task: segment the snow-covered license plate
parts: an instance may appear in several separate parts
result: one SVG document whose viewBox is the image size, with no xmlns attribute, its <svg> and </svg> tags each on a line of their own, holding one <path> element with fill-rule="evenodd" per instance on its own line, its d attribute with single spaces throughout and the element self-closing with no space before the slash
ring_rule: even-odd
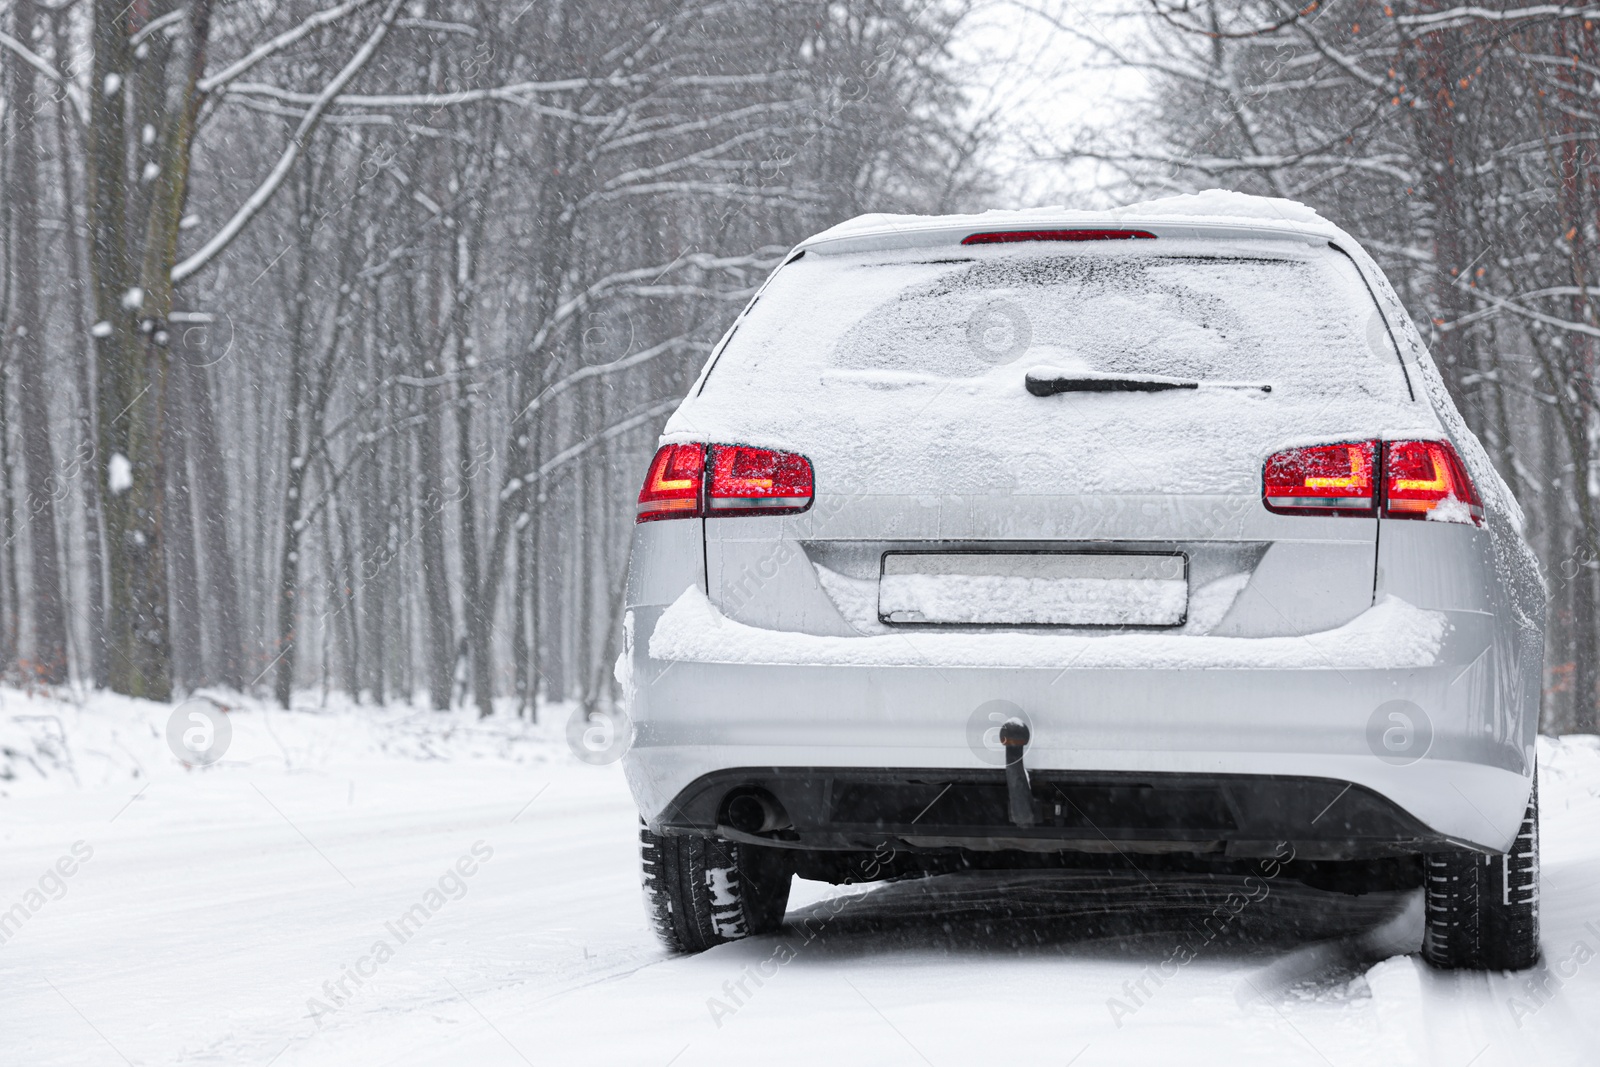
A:
<svg viewBox="0 0 1600 1067">
<path fill-rule="evenodd" d="M 918 624 L 1130 626 L 1175 626 L 1184 623 L 1187 607 L 1187 560 L 1183 554 L 1144 554 L 964 552 L 932 553 L 884 553 L 879 588 L 879 617 L 885 623 Z"/>
</svg>

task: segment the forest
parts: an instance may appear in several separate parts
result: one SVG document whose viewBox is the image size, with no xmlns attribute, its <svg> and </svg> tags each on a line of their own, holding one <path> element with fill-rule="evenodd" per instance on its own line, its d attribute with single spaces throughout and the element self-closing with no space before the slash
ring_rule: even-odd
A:
<svg viewBox="0 0 1600 1067">
<path fill-rule="evenodd" d="M 866 210 L 943 210 L 972 198 L 980 176 L 955 87 L 937 64 L 957 19 L 908 4 L 628 3 L 145 3 L 56 4 L 10 3 L 5 44 L 4 358 L 0 669 L 28 683 L 85 682 L 159 700 L 203 686 L 269 691 L 285 706 L 299 687 L 335 688 L 377 702 L 418 696 L 438 708 L 511 696 L 520 714 L 547 699 L 609 700 L 633 493 L 660 427 L 730 317 L 797 237 Z"/>
<path fill-rule="evenodd" d="M 1421 326 L 1459 406 L 1520 501 L 1551 592 L 1544 729 L 1595 731 L 1600 633 L 1600 434 L 1594 378 L 1600 250 L 1600 9 L 1584 5 L 1166 0 L 1098 4 L 883 0 L 548 0 L 503 4 L 477 0 L 9 0 L 0 16 L 0 287 L 0 674 L 20 686 L 95 686 L 162 701 L 207 686 L 289 703 L 325 696 L 535 715 L 539 700 L 609 706 L 634 495 L 663 423 L 738 309 L 797 239 L 865 211 L 930 213 L 1029 205 L 1006 161 L 1025 155 L 1055 201 L 1094 207 L 1220 186 L 1305 202 L 1351 232 L 1378 258 Z M 996 12 L 1020 35 L 1047 36 L 1091 73 L 1138 87 L 1112 114 L 1043 135 L 991 91 L 995 67 L 972 61 L 965 34 Z"/>
</svg>

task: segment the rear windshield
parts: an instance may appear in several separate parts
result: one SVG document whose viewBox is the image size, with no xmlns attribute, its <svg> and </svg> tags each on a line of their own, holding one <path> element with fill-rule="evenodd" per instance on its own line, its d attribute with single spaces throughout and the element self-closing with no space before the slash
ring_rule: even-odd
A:
<svg viewBox="0 0 1600 1067">
<path fill-rule="evenodd" d="M 709 399 L 725 389 L 750 400 L 791 377 L 860 380 L 864 386 L 985 377 L 1008 365 L 1098 376 L 1158 375 L 1205 382 L 1256 383 L 1394 400 L 1409 400 L 1409 386 L 1386 326 L 1353 263 L 1336 250 L 1277 241 L 1228 242 L 1161 239 L 1065 246 L 1060 244 L 827 255 L 812 252 L 782 268 L 731 337 L 701 391 Z"/>
<path fill-rule="evenodd" d="M 738 324 L 702 382 L 665 427 L 666 439 L 722 441 L 794 450 L 811 459 L 820 488 L 934 498 L 948 492 L 1258 494 L 1264 456 L 1294 445 L 1437 433 L 1428 403 L 1414 401 L 1384 321 L 1355 266 L 1337 250 L 1289 241 L 1229 242 L 1160 238 L 1077 245 L 999 246 L 805 256 L 781 268 Z M 1145 391 L 1136 383 L 1083 381 L 1096 378 L 1144 379 L 1165 391 Z"/>
</svg>

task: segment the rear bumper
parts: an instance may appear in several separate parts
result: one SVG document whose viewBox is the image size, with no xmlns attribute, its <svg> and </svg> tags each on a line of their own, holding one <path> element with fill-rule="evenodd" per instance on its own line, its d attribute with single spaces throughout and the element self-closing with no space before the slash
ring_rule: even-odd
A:
<svg viewBox="0 0 1600 1067">
<path fill-rule="evenodd" d="M 652 658 L 648 645 L 660 608 L 636 610 L 629 652 L 633 744 L 623 763 L 643 818 L 654 828 L 677 825 L 693 807 L 691 786 L 711 775 L 751 768 L 914 771 L 925 778 L 962 771 L 995 777 L 995 754 L 981 743 L 985 704 L 1002 700 L 1021 708 L 1033 730 L 1026 763 L 1041 782 L 1107 774 L 1312 779 L 1362 792 L 1392 807 L 1399 826 L 1377 850 L 1472 847 L 1503 853 L 1511 844 L 1530 796 L 1535 725 L 1504 713 L 1496 694 L 1507 685 L 1488 614 L 1448 611 L 1449 631 L 1427 665 L 1382 668 L 1100 667 L 877 665 L 723 662 Z M 1323 824 L 1339 806 L 1315 821 L 1302 811 L 1274 826 L 1274 839 L 1338 849 Z M 1385 748 L 1385 732 L 1402 725 L 1385 710 L 1399 708 L 1411 719 L 1411 744 Z M 1061 848 L 1076 848 L 1081 835 L 1056 835 Z M 1245 805 L 1282 803 L 1269 793 Z M 995 836 L 977 827 L 970 837 Z"/>
<path fill-rule="evenodd" d="M 1071 852 L 1121 856 L 1184 853 L 1239 858 L 1281 857 L 1290 842 L 1295 856 L 1308 860 L 1347 860 L 1412 854 L 1456 846 L 1392 802 L 1365 788 L 1327 779 L 1269 776 L 1037 771 L 1029 775 L 1036 823 L 1025 828 L 1011 824 L 1004 771 L 951 771 L 947 769 L 737 768 L 708 774 L 687 785 L 661 813 L 658 832 L 704 833 L 796 850 L 917 851 L 959 848 L 978 851 Z M 724 799 L 732 792 L 751 788 L 775 799 L 789 824 L 780 830 L 751 835 L 729 827 Z"/>
</svg>

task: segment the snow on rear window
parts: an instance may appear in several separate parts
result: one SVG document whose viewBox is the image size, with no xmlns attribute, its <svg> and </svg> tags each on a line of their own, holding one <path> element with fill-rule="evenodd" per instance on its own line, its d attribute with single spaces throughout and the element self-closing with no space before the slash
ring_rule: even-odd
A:
<svg viewBox="0 0 1600 1067">
<path fill-rule="evenodd" d="M 813 461 L 820 493 L 843 490 L 923 494 L 962 492 L 1259 494 L 1262 461 L 1275 450 L 1309 443 L 1437 434 L 1437 422 L 1426 402 L 1412 399 L 1398 356 L 1363 279 L 1345 256 L 1325 246 L 1262 239 L 1233 241 L 1160 239 L 1089 245 L 952 247 L 808 255 L 781 268 L 737 325 L 700 386 L 666 425 L 665 440 L 719 441 L 792 449 Z M 1201 383 L 1197 390 L 1030 395 L 1025 379 L 1042 368 L 1059 376 L 1161 378 Z"/>
<path fill-rule="evenodd" d="M 1381 396 L 1407 395 L 1406 382 L 1389 335 L 1353 264 L 1332 249 L 1282 248 L 1263 242 L 1230 244 L 1231 255 L 1218 255 L 1216 243 L 1163 241 L 1161 250 L 1110 246 L 988 249 L 945 256 L 885 253 L 832 256 L 810 255 L 782 270 L 729 343 L 705 390 L 759 388 L 781 361 L 785 366 L 952 378 L 984 376 L 999 364 L 1023 362 L 1089 374 L 1168 376 L 1199 381 L 1302 383 Z"/>
</svg>

